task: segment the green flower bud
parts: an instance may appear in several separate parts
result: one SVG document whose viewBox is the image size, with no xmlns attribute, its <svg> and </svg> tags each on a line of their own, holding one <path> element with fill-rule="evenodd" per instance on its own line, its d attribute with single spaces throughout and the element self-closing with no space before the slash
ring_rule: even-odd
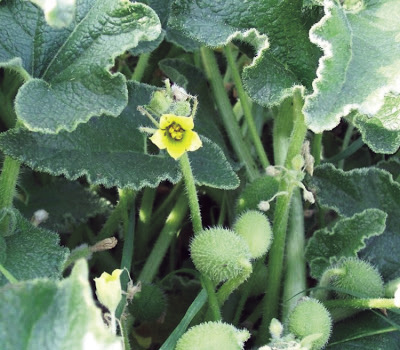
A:
<svg viewBox="0 0 400 350">
<path fill-rule="evenodd" d="M 220 322 L 207 322 L 191 328 L 181 337 L 177 343 L 175 350 L 212 350 L 216 349 L 221 350 L 243 350 L 244 342 L 249 339 L 250 333 L 246 330 L 240 330 L 231 325 Z"/>
<path fill-rule="evenodd" d="M 269 221 L 265 215 L 257 211 L 253 210 L 249 210 L 240 216 L 237 220 L 234 226 L 234 231 L 242 237 L 247 243 L 250 249 L 250 253 L 254 259 L 258 258 L 265 254 L 268 250 L 271 244 L 272 238 L 272 230 Z"/>
<path fill-rule="evenodd" d="M 189 101 L 177 101 L 171 105 L 171 109 L 168 112 L 179 116 L 189 116 L 191 112 L 191 106 Z"/>
<path fill-rule="evenodd" d="M 190 245 L 191 257 L 195 266 L 200 272 L 216 282 L 220 282 L 241 276 L 243 273 L 247 273 L 251 268 L 250 260 L 251 256 L 247 243 L 238 235 L 234 232 L 230 230 L 216 227 L 204 230 L 200 232 L 195 236 Z"/>
<path fill-rule="evenodd" d="M 292 158 L 291 162 L 292 166 L 293 169 L 297 171 L 301 171 L 305 163 L 303 156 L 299 154 L 296 155 L 296 156 Z"/>
<path fill-rule="evenodd" d="M 378 271 L 368 262 L 355 258 L 346 258 L 337 264 L 334 269 L 335 273 L 332 278 L 331 282 L 333 286 L 339 289 L 342 289 L 349 292 L 349 294 L 338 292 L 337 295 L 342 298 L 351 297 L 376 298 L 382 297 L 384 294 L 383 280 Z"/>
<path fill-rule="evenodd" d="M 288 320 L 288 325 L 289 331 L 302 340 L 307 337 L 308 342 L 312 340 L 312 345 L 311 350 L 318 350 L 324 347 L 330 336 L 332 325 L 332 321 L 328 310 L 316 299 L 305 297 L 299 301 L 291 313 Z"/>
<path fill-rule="evenodd" d="M 173 101 L 172 97 L 167 94 L 165 90 L 159 90 L 154 92 L 151 100 L 149 104 L 149 107 L 155 112 L 162 115 L 163 114 L 169 109 Z"/>
<path fill-rule="evenodd" d="M 158 286 L 150 284 L 141 284 L 141 291 L 136 293 L 131 301 L 128 305 L 128 309 L 133 316 L 140 321 L 155 321 L 160 318 L 165 311 L 167 305 L 166 298 L 162 290 Z"/>
</svg>

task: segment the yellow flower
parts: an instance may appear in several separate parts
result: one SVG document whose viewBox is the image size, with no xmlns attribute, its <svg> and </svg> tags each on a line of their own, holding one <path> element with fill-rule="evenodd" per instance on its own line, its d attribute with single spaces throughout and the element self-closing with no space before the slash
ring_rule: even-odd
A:
<svg viewBox="0 0 400 350">
<path fill-rule="evenodd" d="M 107 272 L 103 272 L 99 278 L 94 278 L 96 286 L 96 294 L 100 303 L 106 307 L 107 307 L 110 312 L 114 314 L 119 303 L 121 299 L 122 293 L 120 281 L 120 276 L 123 271 L 119 269 L 115 269 L 110 276 Z"/>
<path fill-rule="evenodd" d="M 194 124 L 192 117 L 178 116 L 171 114 L 166 114 L 161 116 L 159 129 L 156 131 L 150 139 L 159 149 L 166 149 L 170 156 L 174 158 L 175 160 L 182 156 L 187 151 L 194 151 L 198 149 L 202 146 L 202 142 L 196 132 L 192 131 Z"/>
</svg>

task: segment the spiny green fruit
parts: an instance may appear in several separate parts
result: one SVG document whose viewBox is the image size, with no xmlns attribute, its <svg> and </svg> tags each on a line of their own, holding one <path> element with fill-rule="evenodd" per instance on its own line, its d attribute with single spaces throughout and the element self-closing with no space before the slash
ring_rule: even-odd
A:
<svg viewBox="0 0 400 350">
<path fill-rule="evenodd" d="M 149 107 L 155 112 L 159 114 L 165 114 L 170 107 L 173 101 L 172 97 L 167 94 L 166 91 L 160 90 L 156 90 L 153 94 L 152 98 L 149 104 Z"/>
<path fill-rule="evenodd" d="M 239 217 L 234 225 L 234 231 L 242 237 L 243 237 L 249 246 L 251 255 L 255 259 L 260 257 L 265 254 L 268 250 L 271 244 L 272 238 L 272 231 L 271 226 L 268 219 L 265 215 L 260 212 L 253 210 L 247 211 Z"/>
<path fill-rule="evenodd" d="M 320 335 L 312 341 L 312 346 L 311 350 L 318 350 L 324 347 L 330 336 L 332 325 L 332 321 L 328 310 L 316 299 L 305 297 L 299 301 L 291 313 L 288 320 L 288 327 L 290 332 L 300 339 L 313 335 Z"/>
<path fill-rule="evenodd" d="M 335 273 L 332 279 L 332 285 L 338 289 L 342 289 L 349 292 L 349 294 L 337 292 L 337 295 L 342 298 L 351 297 L 378 298 L 384 296 L 384 287 L 382 278 L 377 270 L 368 262 L 355 258 L 347 258 L 340 261 L 334 268 Z"/>
<path fill-rule="evenodd" d="M 251 271 L 251 265 L 250 261 L 251 255 L 247 244 L 244 239 L 231 230 L 216 227 L 200 231 L 193 239 L 190 246 L 191 257 L 196 268 L 199 271 L 216 282 L 220 282 L 241 276 L 245 272 Z"/>
<path fill-rule="evenodd" d="M 175 350 L 243 350 L 244 342 L 249 339 L 250 333 L 246 330 L 240 330 L 231 325 L 220 322 L 207 322 L 191 328 L 181 337 L 177 343 Z"/>
<path fill-rule="evenodd" d="M 158 286 L 151 284 L 142 284 L 141 291 L 135 294 L 132 301 L 128 304 L 128 308 L 130 312 L 135 318 L 140 321 L 154 321 L 158 319 L 165 311 L 167 305 L 166 298 L 163 292 Z"/>
</svg>

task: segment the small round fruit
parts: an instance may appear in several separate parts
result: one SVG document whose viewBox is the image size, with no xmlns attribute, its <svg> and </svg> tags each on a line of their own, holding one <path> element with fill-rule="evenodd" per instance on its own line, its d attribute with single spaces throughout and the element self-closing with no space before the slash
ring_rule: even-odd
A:
<svg viewBox="0 0 400 350">
<path fill-rule="evenodd" d="M 191 257 L 196 269 L 217 283 L 241 276 L 242 274 L 251 270 L 250 256 L 249 248 L 245 240 L 234 232 L 230 230 L 218 227 L 207 229 L 198 233 L 193 239 L 190 246 Z"/>
<path fill-rule="evenodd" d="M 301 339 L 313 335 L 321 335 L 313 341 L 311 350 L 319 350 L 326 344 L 330 336 L 332 325 L 332 321 L 328 310 L 316 299 L 306 297 L 300 300 L 291 313 L 288 321 L 289 331 L 297 337 Z"/>
<path fill-rule="evenodd" d="M 181 337 L 177 343 L 175 350 L 242 350 L 244 343 L 250 336 L 249 332 L 246 330 L 240 330 L 231 325 L 220 322 L 207 322 L 191 328 Z"/>
<path fill-rule="evenodd" d="M 234 226 L 234 231 L 242 237 L 246 241 L 249 246 L 251 255 L 255 259 L 260 257 L 266 254 L 271 244 L 272 238 L 272 231 L 271 226 L 268 219 L 265 215 L 258 211 L 253 210 L 249 210 L 242 214 L 237 220 Z"/>
</svg>

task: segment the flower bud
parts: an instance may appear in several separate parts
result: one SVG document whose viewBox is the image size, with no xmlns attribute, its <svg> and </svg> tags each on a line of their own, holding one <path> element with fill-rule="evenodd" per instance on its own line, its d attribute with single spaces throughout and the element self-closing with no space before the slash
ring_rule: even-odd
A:
<svg viewBox="0 0 400 350">
<path fill-rule="evenodd" d="M 103 272 L 99 278 L 94 278 L 95 283 L 96 287 L 96 294 L 98 299 L 101 304 L 108 308 L 110 313 L 114 314 L 119 303 L 121 299 L 122 293 L 120 281 L 120 276 L 123 271 L 119 269 L 115 269 L 110 276 L 107 272 Z"/>
</svg>

